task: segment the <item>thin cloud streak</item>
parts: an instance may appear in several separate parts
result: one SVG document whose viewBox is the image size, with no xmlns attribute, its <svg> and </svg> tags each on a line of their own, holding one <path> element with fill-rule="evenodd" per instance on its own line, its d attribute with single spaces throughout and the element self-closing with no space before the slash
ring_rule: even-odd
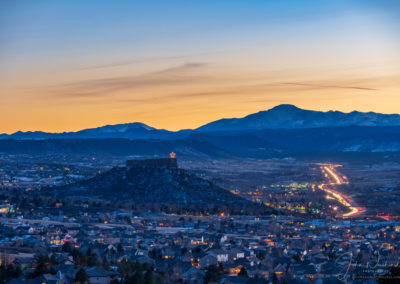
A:
<svg viewBox="0 0 400 284">
<path fill-rule="evenodd" d="M 219 53 L 223 51 L 215 51 L 213 52 L 206 52 L 194 54 L 181 55 L 171 56 L 159 56 L 128 60 L 114 62 L 106 64 L 92 65 L 93 66 L 82 67 L 75 70 L 92 70 L 99 69 L 116 67 L 127 66 L 135 64 L 142 63 L 161 61 L 167 60 L 184 59 L 190 58 L 207 55 Z"/>
<path fill-rule="evenodd" d="M 184 101 L 189 104 L 220 97 L 230 97 L 235 100 L 240 100 L 244 97 L 251 96 L 255 99 L 262 101 L 269 97 L 275 100 L 286 94 L 294 98 L 297 96 L 296 92 L 343 89 L 359 91 L 378 91 L 379 89 L 370 87 L 371 78 L 363 78 L 305 81 L 284 81 L 284 77 L 297 76 L 288 71 L 284 72 L 276 77 L 276 72 L 271 71 L 267 74 L 254 73 L 250 75 L 241 71 L 232 73 L 230 69 L 217 70 L 214 65 L 204 62 L 189 62 L 143 74 L 79 81 L 74 81 L 64 84 L 58 84 L 45 88 L 48 99 L 57 100 L 61 99 L 65 102 L 84 104 L 109 104 L 108 100 L 112 99 L 112 105 L 143 103 L 147 104 L 165 102 L 171 103 Z"/>
<path fill-rule="evenodd" d="M 361 90 L 372 91 L 376 91 L 379 89 L 365 87 L 355 86 L 349 86 L 331 85 L 323 85 L 308 83 L 290 82 L 286 82 L 284 83 L 280 83 L 286 85 L 303 86 L 308 87 L 313 87 L 321 89 L 352 89 Z"/>
<path fill-rule="evenodd" d="M 126 76 L 82 81 L 56 85 L 47 88 L 52 94 L 61 97 L 96 97 L 111 94 L 118 91 L 146 87 L 151 87 L 163 85 L 186 84 L 208 79 L 206 77 L 195 75 L 188 75 L 187 73 L 205 67 L 208 63 L 195 62 L 191 62 L 180 65 L 145 74 L 133 76 Z"/>
</svg>

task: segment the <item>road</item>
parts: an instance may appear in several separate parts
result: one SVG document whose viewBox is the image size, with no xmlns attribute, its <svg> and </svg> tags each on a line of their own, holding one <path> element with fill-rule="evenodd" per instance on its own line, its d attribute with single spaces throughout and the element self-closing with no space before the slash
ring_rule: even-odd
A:
<svg viewBox="0 0 400 284">
<path fill-rule="evenodd" d="M 326 176 L 331 178 L 335 182 L 323 184 L 319 184 L 318 188 L 326 192 L 330 198 L 332 198 L 336 200 L 344 206 L 348 208 L 349 212 L 343 214 L 338 217 L 353 217 L 365 212 L 365 208 L 353 206 L 353 202 L 352 198 L 344 194 L 339 192 L 336 190 L 332 189 L 332 186 L 346 184 L 348 183 L 347 178 L 343 176 L 341 177 L 337 172 L 334 165 L 329 164 L 321 167 L 327 174 Z"/>
</svg>

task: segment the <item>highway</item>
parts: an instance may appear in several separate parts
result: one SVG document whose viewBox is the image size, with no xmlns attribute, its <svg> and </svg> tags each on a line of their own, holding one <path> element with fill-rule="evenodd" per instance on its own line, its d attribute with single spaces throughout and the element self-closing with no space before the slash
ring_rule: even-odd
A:
<svg viewBox="0 0 400 284">
<path fill-rule="evenodd" d="M 317 188 L 326 192 L 330 198 L 332 198 L 336 200 L 344 206 L 348 208 L 349 212 L 343 214 L 338 217 L 353 217 L 365 212 L 365 208 L 353 206 L 353 202 L 352 198 L 331 188 L 335 185 L 347 184 L 347 177 L 341 177 L 335 170 L 335 165 L 325 165 L 321 167 L 327 174 L 326 176 L 331 178 L 335 182 L 324 184 L 320 184 Z"/>
</svg>

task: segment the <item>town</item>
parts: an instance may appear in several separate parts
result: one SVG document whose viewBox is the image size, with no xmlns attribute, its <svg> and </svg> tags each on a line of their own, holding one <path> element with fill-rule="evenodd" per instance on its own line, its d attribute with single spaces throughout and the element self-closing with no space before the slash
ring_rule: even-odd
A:
<svg viewBox="0 0 400 284">
<path fill-rule="evenodd" d="M 234 194 L 272 209 L 271 214 L 255 215 L 234 215 L 230 212 L 178 213 L 147 210 L 131 210 L 115 205 L 104 205 L 98 197 L 75 200 L 76 206 L 68 205 L 68 199 L 46 197 L 42 199 L 24 197 L 24 193 L 38 191 L 38 179 L 27 179 L 25 183 L 11 189 L 4 185 L 2 196 L 0 227 L 1 281 L 9 283 L 247 283 L 354 283 L 371 280 L 391 274 L 399 264 L 400 220 L 394 218 L 388 219 L 378 215 L 366 216 L 363 206 L 354 206 L 354 201 L 340 190 L 349 183 L 349 179 L 338 171 L 338 165 L 299 162 L 283 160 L 260 162 L 270 164 L 267 171 L 274 172 L 274 165 L 284 166 L 285 174 L 280 175 L 271 185 L 255 186 L 250 190 L 239 188 L 229 190 Z M 125 166 L 134 169 L 154 167 L 158 170 L 164 167 L 179 170 L 174 153 L 167 159 L 129 160 Z M 100 176 L 107 171 L 102 164 L 93 164 L 93 159 L 90 164 L 69 162 L 75 174 L 82 173 L 82 169 L 93 169 L 84 173 L 86 178 L 95 175 Z M 185 160 L 181 164 L 199 175 L 212 179 L 223 162 L 210 163 L 209 173 L 196 171 L 197 166 L 204 166 L 205 162 Z M 21 172 L 30 175 L 36 170 L 58 172 L 60 167 L 49 166 L 38 167 L 32 162 L 32 169 Z M 224 171 L 224 182 L 238 179 Z M 11 166 L 8 158 L 3 160 L 3 172 Z M 40 180 L 42 187 L 49 188 L 48 177 Z M 296 166 L 309 174 L 297 176 Z M 255 163 L 247 161 L 250 172 Z M 57 182 L 49 187 L 56 188 L 60 186 Z M 292 182 L 293 175 L 298 179 L 298 183 Z M 61 180 L 66 185 L 72 180 Z"/>
<path fill-rule="evenodd" d="M 309 219 L 284 216 L 272 216 L 268 218 L 225 216 L 165 216 L 153 214 L 146 216 L 132 216 L 124 212 L 115 211 L 108 215 L 82 213 L 82 217 L 62 222 L 46 219 L 1 218 L 1 261 L 6 270 L 2 271 L 3 282 L 14 276 L 23 276 L 47 283 L 74 283 L 86 279 L 93 283 L 153 283 L 199 283 L 220 281 L 224 283 L 289 283 L 293 280 L 302 280 L 305 284 L 320 280 L 357 280 L 357 275 L 376 277 L 376 273 L 385 274 L 384 268 L 398 263 L 399 253 L 396 246 L 400 241 L 400 222 L 388 222 L 383 220 Z M 14 280 L 10 283 L 28 281 L 24 280 Z M 82 268 L 85 273 L 78 273 Z"/>
<path fill-rule="evenodd" d="M 2 0 L 0 8 L 0 284 L 365 284 L 400 284 L 400 0 L 269 1 L 107 0 L 86 1 L 78 0 L 58 1 Z"/>
</svg>

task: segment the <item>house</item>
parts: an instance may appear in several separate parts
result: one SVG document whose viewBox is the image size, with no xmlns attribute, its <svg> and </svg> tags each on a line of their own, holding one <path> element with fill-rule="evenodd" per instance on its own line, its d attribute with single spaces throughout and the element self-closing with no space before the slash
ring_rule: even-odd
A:
<svg viewBox="0 0 400 284">
<path fill-rule="evenodd" d="M 244 258 L 245 256 L 245 252 L 241 250 L 235 248 L 233 249 L 232 249 L 228 251 L 229 257 L 229 261 L 234 261 L 238 259 Z"/>
<path fill-rule="evenodd" d="M 200 281 L 204 278 L 205 274 L 204 270 L 201 270 L 194 267 L 192 267 L 182 274 L 182 279 L 186 281 L 196 282 Z"/>
<path fill-rule="evenodd" d="M 42 274 L 42 276 L 32 279 L 23 278 L 23 277 L 13 279 L 8 282 L 8 284 L 44 284 L 42 283 L 51 284 L 59 284 L 59 283 L 53 280 L 47 280 Z"/>
<path fill-rule="evenodd" d="M 213 249 L 209 251 L 209 254 L 214 255 L 216 257 L 218 262 L 228 262 L 229 258 L 229 253 L 221 249 Z"/>
<path fill-rule="evenodd" d="M 224 277 L 221 281 L 221 283 L 226 284 L 246 284 L 248 283 L 250 279 L 248 277 L 230 276 L 226 276 L 228 277 Z"/>
<path fill-rule="evenodd" d="M 211 265 L 217 265 L 218 263 L 217 257 L 215 255 L 209 254 L 201 258 L 199 263 L 201 268 L 205 268 Z"/>
<path fill-rule="evenodd" d="M 87 273 L 89 278 L 89 282 L 93 284 L 107 284 L 111 282 L 117 275 L 117 273 L 116 272 L 108 271 L 98 267 L 91 267 L 85 269 L 86 273 Z"/>
<path fill-rule="evenodd" d="M 228 275 L 233 276 L 237 276 L 241 270 L 243 266 L 243 265 L 235 263 L 231 263 L 233 264 L 224 265 L 226 266 L 224 268 L 228 271 Z"/>
<path fill-rule="evenodd" d="M 32 268 L 34 266 L 35 258 L 33 257 L 17 257 L 19 258 L 15 258 L 13 262 L 14 264 L 18 265 L 18 264 L 22 266 L 20 267 L 24 269 L 27 268 Z"/>
<path fill-rule="evenodd" d="M 42 283 L 49 284 L 67 284 L 72 283 L 75 281 L 74 280 L 68 277 L 63 276 L 61 273 L 58 273 L 54 275 L 52 274 L 44 274 L 40 276 L 33 279 L 27 279 L 22 277 L 14 279 L 13 279 L 7 283 L 14 284 L 19 284 L 23 283 L 28 284 L 44 284 Z"/>
<path fill-rule="evenodd" d="M 143 264 L 143 263 L 147 263 L 151 265 L 154 265 L 155 263 L 154 259 L 150 258 L 146 256 L 133 256 L 132 258 L 131 256 L 131 261 L 136 262 L 136 261 Z"/>
<path fill-rule="evenodd" d="M 302 279 L 306 277 L 307 278 L 313 279 L 315 274 L 316 274 L 316 271 L 314 266 L 310 264 L 301 264 L 301 265 L 297 267 L 296 272 L 299 277 L 300 278 Z"/>
<path fill-rule="evenodd" d="M 54 283 L 55 284 L 64 284 L 71 283 L 72 279 L 70 279 L 64 275 L 59 272 L 55 275 L 51 274 L 44 274 L 40 277 L 44 278 L 42 283 L 50 284 Z"/>
</svg>

